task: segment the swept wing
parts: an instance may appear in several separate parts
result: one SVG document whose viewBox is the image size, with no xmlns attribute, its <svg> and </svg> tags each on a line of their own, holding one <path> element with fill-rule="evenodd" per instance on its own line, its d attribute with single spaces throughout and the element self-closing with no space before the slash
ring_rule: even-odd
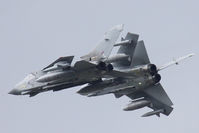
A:
<svg viewBox="0 0 199 133">
<path fill-rule="evenodd" d="M 59 58 L 55 61 L 43 69 L 45 72 L 45 70 L 54 66 L 57 67 L 61 67 L 70 66 L 72 61 L 74 57 L 75 56 L 68 56 L 64 57 L 61 57 Z M 55 66 L 56 65 L 58 66 Z"/>
<path fill-rule="evenodd" d="M 96 48 L 88 54 L 84 56 L 81 57 L 81 59 L 88 61 L 101 61 L 109 57 L 109 55 L 110 55 L 115 43 L 116 43 L 117 40 L 120 34 L 123 30 L 123 26 L 124 26 L 122 23 L 121 25 L 117 25 L 112 28 L 108 31 L 106 32 L 103 38 L 98 44 Z"/>
<path fill-rule="evenodd" d="M 163 88 L 160 83 L 159 83 L 155 85 L 145 89 L 143 91 L 136 93 L 128 94 L 127 96 L 133 100 L 140 98 L 148 99 L 146 100 L 150 101 L 150 104 L 147 106 L 152 109 L 153 109 L 153 111 L 145 114 L 142 116 L 150 116 L 151 114 L 154 115 L 154 114 L 159 116 L 160 113 L 167 115 L 168 115 L 172 112 L 173 108 L 171 107 L 173 104 L 172 102 Z"/>
</svg>

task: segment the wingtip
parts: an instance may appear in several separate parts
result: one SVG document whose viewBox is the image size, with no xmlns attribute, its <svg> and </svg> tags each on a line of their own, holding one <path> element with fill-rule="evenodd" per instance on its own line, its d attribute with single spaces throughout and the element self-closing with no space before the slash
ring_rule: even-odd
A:
<svg viewBox="0 0 199 133">
<path fill-rule="evenodd" d="M 112 29 L 116 29 L 120 31 L 120 32 L 123 31 L 124 27 L 124 24 L 117 24 L 119 25 L 115 25 Z"/>
<path fill-rule="evenodd" d="M 193 53 L 191 53 L 190 55 L 189 53 L 189 57 L 191 57 L 197 54 Z"/>
</svg>

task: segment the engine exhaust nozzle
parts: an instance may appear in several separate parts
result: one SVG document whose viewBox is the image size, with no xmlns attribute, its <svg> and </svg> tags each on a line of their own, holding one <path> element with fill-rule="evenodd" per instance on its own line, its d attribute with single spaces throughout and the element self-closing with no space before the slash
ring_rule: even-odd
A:
<svg viewBox="0 0 199 133">
<path fill-rule="evenodd" d="M 160 74 L 155 74 L 153 77 L 154 82 L 156 83 L 160 82 L 161 78 Z"/>
</svg>

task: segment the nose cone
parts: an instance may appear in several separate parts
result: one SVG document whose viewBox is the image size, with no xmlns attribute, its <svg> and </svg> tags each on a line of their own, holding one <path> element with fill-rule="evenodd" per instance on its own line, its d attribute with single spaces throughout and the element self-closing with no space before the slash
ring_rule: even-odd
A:
<svg viewBox="0 0 199 133">
<path fill-rule="evenodd" d="M 11 90 L 8 94 L 17 95 L 21 95 L 21 92 L 17 89 L 15 88 Z"/>
</svg>

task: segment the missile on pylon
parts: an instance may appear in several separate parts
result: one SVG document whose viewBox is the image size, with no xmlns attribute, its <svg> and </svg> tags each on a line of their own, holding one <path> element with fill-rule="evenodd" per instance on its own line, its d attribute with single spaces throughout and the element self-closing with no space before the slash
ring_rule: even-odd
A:
<svg viewBox="0 0 199 133">
<path fill-rule="evenodd" d="M 133 101 L 129 104 L 128 104 L 126 108 L 122 109 L 125 111 L 130 111 L 142 108 L 151 104 L 152 103 L 148 100 L 144 99 L 139 99 L 134 101 Z"/>
<path fill-rule="evenodd" d="M 164 111 L 164 109 L 158 109 L 160 110 L 155 110 L 144 114 L 143 116 L 142 114 L 142 117 L 146 117 L 154 115 L 158 115 L 156 116 L 160 117 L 160 113 L 163 113 Z"/>
</svg>

